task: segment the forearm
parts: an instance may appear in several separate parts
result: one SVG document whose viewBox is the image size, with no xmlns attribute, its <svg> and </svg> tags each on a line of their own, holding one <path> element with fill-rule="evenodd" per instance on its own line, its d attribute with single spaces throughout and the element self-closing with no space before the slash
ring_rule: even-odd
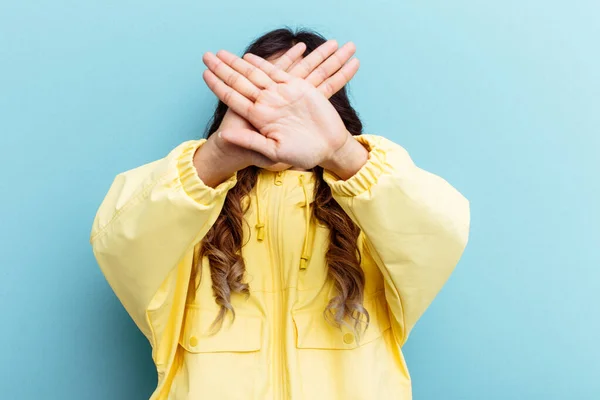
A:
<svg viewBox="0 0 600 400">
<path fill-rule="evenodd" d="M 322 167 L 336 175 L 342 180 L 346 180 L 353 176 L 365 165 L 369 157 L 369 151 L 349 133 L 348 134 L 348 138 L 343 146 L 335 152 L 329 160 L 327 160 L 321 164 Z"/>
<path fill-rule="evenodd" d="M 213 142 L 208 140 L 205 145 L 198 148 L 193 157 L 193 162 L 199 177 L 207 186 L 214 188 L 233 176 L 236 172 L 244 167 L 239 161 L 227 156 Z"/>
<path fill-rule="evenodd" d="M 190 248 L 201 240 L 220 214 L 227 192 L 236 183 L 234 177 L 215 188 L 209 188 L 197 177 L 192 158 L 198 147 L 203 147 L 200 141 L 188 141 L 177 147 L 165 158 L 120 174 L 115 179 L 97 212 L 93 223 L 90 241 L 98 263 L 111 286 L 140 329 L 149 337 L 150 331 L 146 324 L 146 308 L 165 278 Z"/>
<path fill-rule="evenodd" d="M 402 325 L 404 341 L 410 330 L 441 288 L 457 263 L 467 243 L 470 217 L 469 202 L 445 180 L 416 166 L 403 148 L 384 138 L 363 134 L 361 139 L 370 151 L 369 162 L 354 175 L 345 181 L 329 173 L 324 174 L 325 181 L 330 185 L 334 198 L 359 227 L 364 235 L 366 246 L 387 280 L 386 293 L 391 312 Z"/>
</svg>

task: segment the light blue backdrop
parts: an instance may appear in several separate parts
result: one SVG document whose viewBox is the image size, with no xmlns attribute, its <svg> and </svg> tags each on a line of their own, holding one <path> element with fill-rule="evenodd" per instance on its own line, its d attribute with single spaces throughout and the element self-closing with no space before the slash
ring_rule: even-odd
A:
<svg viewBox="0 0 600 400">
<path fill-rule="evenodd" d="M 156 382 L 148 347 L 108 287 L 94 261 L 88 241 L 93 215 L 116 173 L 160 157 L 177 144 L 202 133 L 215 101 L 203 83 L 201 53 L 226 48 L 239 53 L 254 36 L 284 24 L 313 27 L 328 37 L 356 42 L 362 66 L 351 86 L 352 98 L 370 132 L 385 135 L 405 146 L 420 165 L 447 178 L 472 201 L 472 233 L 467 252 L 444 290 L 418 325 L 405 349 L 414 382 L 415 400 L 600 399 L 600 292 L 599 219 L 600 33 L 598 1 L 339 1 L 268 2 L 264 1 L 15 1 L 0 1 L 0 319 L 0 397 L 7 400 L 146 399 Z"/>
</svg>

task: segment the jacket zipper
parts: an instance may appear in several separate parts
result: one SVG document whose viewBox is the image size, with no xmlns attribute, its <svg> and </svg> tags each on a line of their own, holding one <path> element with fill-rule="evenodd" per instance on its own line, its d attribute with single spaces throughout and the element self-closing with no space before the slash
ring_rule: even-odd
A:
<svg viewBox="0 0 600 400">
<path fill-rule="evenodd" d="M 273 264 L 273 279 L 279 282 L 275 295 L 274 338 L 274 349 L 277 345 L 277 353 L 274 358 L 275 366 L 275 385 L 279 388 L 277 400 L 284 400 L 286 381 L 285 375 L 283 373 L 284 358 L 283 339 L 281 336 L 281 325 L 284 321 L 283 310 L 283 290 L 284 286 L 281 268 L 280 248 L 281 236 L 279 230 L 279 226 L 281 219 L 281 209 L 283 185 L 283 177 L 284 171 L 280 171 L 275 174 L 274 182 L 276 189 L 275 191 L 277 195 L 274 202 L 276 206 L 274 214 L 276 218 L 269 218 L 270 221 L 274 221 L 275 230 L 273 228 L 275 261 Z"/>
</svg>

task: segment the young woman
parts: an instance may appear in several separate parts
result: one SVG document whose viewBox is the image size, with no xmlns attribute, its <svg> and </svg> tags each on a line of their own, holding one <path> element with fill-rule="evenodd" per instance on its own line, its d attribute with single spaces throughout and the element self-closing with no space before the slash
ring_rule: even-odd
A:
<svg viewBox="0 0 600 400">
<path fill-rule="evenodd" d="M 204 55 L 206 84 L 220 100 L 206 139 L 183 142 L 162 159 L 118 175 L 97 214 L 91 236 L 94 253 L 110 285 L 151 344 L 158 373 L 158 386 L 151 399 L 411 399 L 410 379 L 401 350 L 413 326 L 446 281 L 466 246 L 469 226 L 469 202 L 442 179 L 415 166 L 404 148 L 382 137 L 362 134 L 362 125 L 343 88 L 359 67 L 352 43 L 339 47 L 314 33 L 280 29 L 256 39 L 242 59 L 224 51 Z"/>
</svg>

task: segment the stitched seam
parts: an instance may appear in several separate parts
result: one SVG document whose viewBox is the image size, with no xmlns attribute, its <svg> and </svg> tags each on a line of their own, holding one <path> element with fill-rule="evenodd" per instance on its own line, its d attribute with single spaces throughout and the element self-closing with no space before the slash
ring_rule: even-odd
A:
<svg viewBox="0 0 600 400">
<path fill-rule="evenodd" d="M 150 310 L 146 309 L 145 313 L 147 324 L 149 325 L 151 333 L 152 356 L 152 358 L 156 366 L 158 364 L 157 361 L 156 357 L 157 349 L 157 340 L 154 328 L 150 318 L 149 311 Z"/>
<path fill-rule="evenodd" d="M 148 196 L 152 189 L 158 185 L 158 184 L 163 182 L 171 171 L 167 171 L 150 183 L 137 194 L 128 201 L 121 209 L 114 213 L 110 220 L 103 226 L 99 228 L 97 232 L 92 235 L 89 242 L 92 242 L 96 240 L 101 236 L 106 233 L 108 229 L 114 222 L 122 214 L 134 205 Z"/>
<path fill-rule="evenodd" d="M 406 332 L 406 316 L 404 310 L 403 300 L 400 292 L 395 283 L 392 281 L 392 286 L 396 292 L 397 295 L 400 300 L 399 303 L 401 311 L 401 315 L 403 327 L 402 337 L 403 343 L 405 342 L 407 337 Z M 381 261 L 382 266 L 380 266 L 375 259 L 375 262 L 377 265 L 384 278 L 391 280 L 389 271 L 383 262 L 379 254 L 376 254 L 378 259 Z M 369 247 L 369 240 L 367 235 L 363 231 L 364 239 L 363 246 L 373 259 L 373 255 Z M 352 214 L 352 219 L 357 222 L 357 219 L 351 204 L 348 211 Z M 386 303 L 389 315 L 389 305 L 386 297 Z M 385 292 L 385 288 L 383 291 Z"/>
<path fill-rule="evenodd" d="M 400 291 L 394 282 L 391 280 L 389 271 L 383 262 L 378 254 L 375 255 L 380 260 L 384 267 L 379 267 L 379 263 L 376 263 L 380 269 L 386 271 L 381 271 L 385 278 L 390 280 L 392 284 L 391 286 L 397 294 L 399 300 L 399 304 L 401 312 L 402 326 L 402 334 L 401 343 L 405 343 L 407 339 L 407 331 L 406 314 L 404 310 L 404 301 Z M 365 242 L 365 247 L 372 257 L 373 257 L 372 251 L 369 248 L 370 246 L 368 242 Z M 387 311 L 391 314 L 388 302 L 386 297 Z"/>
</svg>

